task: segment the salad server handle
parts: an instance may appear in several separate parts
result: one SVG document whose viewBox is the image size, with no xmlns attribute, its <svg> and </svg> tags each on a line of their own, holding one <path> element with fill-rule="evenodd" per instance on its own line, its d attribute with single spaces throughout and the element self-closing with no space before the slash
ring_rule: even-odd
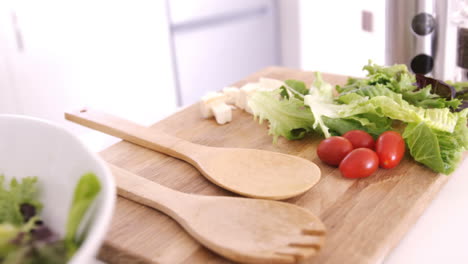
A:
<svg viewBox="0 0 468 264">
<path fill-rule="evenodd" d="M 159 152 L 163 153 L 188 162 L 192 164 L 197 162 L 193 159 L 203 146 L 195 144 L 179 138 L 175 137 L 154 129 L 148 128 L 127 120 L 93 109 L 86 108 L 81 110 L 72 112 L 65 112 L 65 118 L 70 121 L 104 133 L 153 150 Z"/>
<path fill-rule="evenodd" d="M 128 171 L 109 163 L 107 163 L 116 181 L 118 195 L 138 203 L 158 210 L 168 215 L 178 221 L 182 221 L 181 216 L 187 209 L 187 207 L 192 207 L 196 199 L 193 199 L 192 195 L 173 190 L 148 179 L 136 175 Z"/>
</svg>

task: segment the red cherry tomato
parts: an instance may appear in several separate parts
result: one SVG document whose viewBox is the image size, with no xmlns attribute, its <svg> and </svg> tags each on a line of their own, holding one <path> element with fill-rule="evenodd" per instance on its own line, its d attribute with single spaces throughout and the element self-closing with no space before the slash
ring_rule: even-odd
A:
<svg viewBox="0 0 468 264">
<path fill-rule="evenodd" d="M 388 169 L 393 168 L 399 164 L 404 155 L 405 151 L 405 142 L 401 136 L 398 132 L 390 131 L 386 131 L 379 136 L 376 143 L 376 152 L 379 158 L 380 167 Z"/>
<path fill-rule="evenodd" d="M 379 159 L 377 155 L 374 151 L 367 148 L 357 148 L 351 152 L 344 158 L 340 164 L 339 169 L 343 177 L 350 178 L 361 178 L 368 177 L 378 169 Z"/>
<path fill-rule="evenodd" d="M 352 130 L 347 132 L 342 136 L 348 139 L 352 144 L 354 148 L 365 148 L 374 149 L 375 147 L 375 142 L 372 136 L 366 132 L 361 130 Z"/>
<path fill-rule="evenodd" d="M 347 154 L 353 150 L 353 147 L 350 141 L 343 137 L 336 136 L 332 136 L 320 142 L 317 148 L 317 154 L 320 159 L 321 160 L 326 163 L 333 166 L 338 166 L 343 159 Z"/>
</svg>

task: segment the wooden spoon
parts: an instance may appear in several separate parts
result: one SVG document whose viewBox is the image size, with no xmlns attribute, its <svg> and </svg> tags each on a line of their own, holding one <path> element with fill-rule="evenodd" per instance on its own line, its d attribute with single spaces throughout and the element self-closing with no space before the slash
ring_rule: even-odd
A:
<svg viewBox="0 0 468 264">
<path fill-rule="evenodd" d="M 309 211 L 295 205 L 283 202 L 255 199 L 214 196 L 206 196 L 187 194 L 172 190 L 139 176 L 133 174 L 116 166 L 108 164 L 117 182 L 118 194 L 135 202 L 151 207 L 167 214 L 180 224 L 190 235 L 206 247 L 231 260 L 246 263 L 293 263 L 317 254 L 324 242 L 325 228 L 322 222 Z"/>
<path fill-rule="evenodd" d="M 320 180 L 320 170 L 317 165 L 310 161 L 294 156 L 274 152 L 252 149 L 210 147 L 192 143 L 166 134 L 154 129 L 144 127 L 129 121 L 96 110 L 84 109 L 77 112 L 65 113 L 65 118 L 71 121 L 150 149 L 167 154 L 188 162 L 200 171 L 205 177 L 218 186 L 244 196 L 277 200 L 293 197 L 304 193 Z"/>
</svg>

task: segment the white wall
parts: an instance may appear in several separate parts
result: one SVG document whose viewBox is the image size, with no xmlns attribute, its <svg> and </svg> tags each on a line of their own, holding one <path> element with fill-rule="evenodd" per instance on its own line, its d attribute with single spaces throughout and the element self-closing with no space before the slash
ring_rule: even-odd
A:
<svg viewBox="0 0 468 264">
<path fill-rule="evenodd" d="M 301 49 L 301 45 L 300 26 L 301 20 L 299 10 L 300 0 L 278 0 L 278 6 L 280 23 L 281 41 L 280 45 L 281 49 L 281 57 L 282 65 L 286 67 L 295 68 L 300 68 L 302 63 L 301 60 L 302 56 Z"/>
<path fill-rule="evenodd" d="M 362 67 L 370 59 L 377 63 L 384 64 L 385 30 L 385 1 L 360 0 L 354 1 L 331 0 L 327 1 L 293 0 L 295 1 L 280 0 L 283 33 L 284 38 L 282 42 L 283 50 L 283 60 L 286 66 L 293 67 L 299 67 L 308 70 L 318 71 L 357 76 L 363 76 Z M 361 31 L 361 14 L 363 10 L 372 11 L 374 20 L 374 29 L 372 33 Z M 298 24 L 298 32 L 290 28 Z"/>
<path fill-rule="evenodd" d="M 10 8 L 16 12 L 24 43 L 24 51 L 18 51 L 15 47 L 7 49 L 6 56 L 11 63 L 13 84 L 18 102 L 19 113 L 52 120 L 76 131 L 86 137 L 88 131 L 71 124 L 63 119 L 63 112 L 68 109 L 75 109 L 85 106 L 97 107 L 104 110 L 144 124 L 149 124 L 173 112 L 176 107 L 176 100 L 166 8 L 166 1 L 143 0 L 139 1 L 122 0 L 116 1 L 69 1 L 45 0 L 43 1 L 16 1 L 10 3 Z"/>
<path fill-rule="evenodd" d="M 13 114 L 18 113 L 18 104 L 17 99 L 14 92 L 14 88 L 11 84 L 12 78 L 11 74 L 9 74 L 10 70 L 9 63 L 7 60 L 6 50 L 10 49 L 10 46 L 12 43 L 13 32 L 11 27 L 7 27 L 5 26 L 11 24 L 11 21 L 8 10 L 6 7 L 6 3 L 0 1 L 0 113 L 6 113 Z"/>
</svg>

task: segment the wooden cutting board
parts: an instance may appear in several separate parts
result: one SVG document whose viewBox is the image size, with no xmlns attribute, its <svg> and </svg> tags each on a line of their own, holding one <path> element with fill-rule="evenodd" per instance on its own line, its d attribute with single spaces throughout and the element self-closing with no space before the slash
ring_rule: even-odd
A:
<svg viewBox="0 0 468 264">
<path fill-rule="evenodd" d="M 380 169 L 371 177 L 359 180 L 352 180 L 341 177 L 339 170 L 321 163 L 316 154 L 316 147 L 321 138 L 316 135 L 297 141 L 288 141 L 281 137 L 277 144 L 272 144 L 272 138 L 267 133 L 267 123 L 260 125 L 248 114 L 240 110 L 233 111 L 233 121 L 225 125 L 219 125 L 212 119 L 202 119 L 199 113 L 198 105 L 192 105 L 151 126 L 195 143 L 220 147 L 237 147 L 254 148 L 286 153 L 299 156 L 315 162 L 322 169 L 322 178 L 318 184 L 305 194 L 287 201 L 309 209 L 323 220 L 328 229 L 327 240 L 322 252 L 307 263 L 350 264 L 380 263 L 415 222 L 434 197 L 449 178 L 435 173 L 406 157 L 398 167 L 390 170 Z M 106 262 L 115 264 L 126 263 L 230 263 L 230 262 L 204 248 L 194 240 L 175 222 L 164 214 L 119 197 L 111 227 L 98 258 Z M 120 142 L 100 152 L 104 159 L 136 174 L 183 192 L 207 195 L 235 195 L 210 183 L 192 166 L 184 162 L 126 142 Z M 240 86 L 249 81 L 257 81 L 260 76 L 284 80 L 289 79 L 296 79 L 311 83 L 313 79 L 313 73 L 277 67 L 269 67 L 250 76 L 234 85 Z M 324 74 L 324 79 L 333 84 L 343 84 L 348 77 Z"/>
</svg>

